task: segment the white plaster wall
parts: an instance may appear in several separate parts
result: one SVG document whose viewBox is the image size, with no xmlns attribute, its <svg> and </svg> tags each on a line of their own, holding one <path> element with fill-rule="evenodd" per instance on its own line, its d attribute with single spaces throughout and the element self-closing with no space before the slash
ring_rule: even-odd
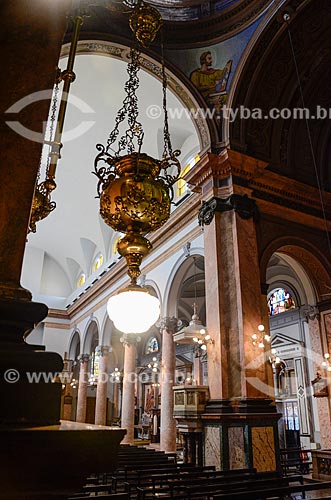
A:
<svg viewBox="0 0 331 500">
<path fill-rule="evenodd" d="M 67 347 L 69 339 L 71 333 L 70 330 L 61 328 L 52 328 L 45 326 L 44 329 L 44 343 L 47 351 L 56 352 L 63 357 L 65 351 L 67 351 Z"/>
</svg>

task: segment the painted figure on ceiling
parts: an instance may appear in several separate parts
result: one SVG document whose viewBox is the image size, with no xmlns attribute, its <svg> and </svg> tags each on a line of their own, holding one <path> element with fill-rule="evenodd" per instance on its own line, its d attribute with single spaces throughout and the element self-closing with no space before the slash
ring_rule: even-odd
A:
<svg viewBox="0 0 331 500">
<path fill-rule="evenodd" d="M 201 67 L 196 69 L 191 73 L 190 78 L 192 82 L 202 94 L 205 99 L 211 104 L 214 104 L 214 99 L 212 98 L 216 95 L 221 95 L 225 92 L 232 65 L 232 60 L 228 61 L 223 69 L 214 69 L 212 66 L 212 55 L 210 51 L 205 51 L 200 56 L 200 63 Z"/>
</svg>

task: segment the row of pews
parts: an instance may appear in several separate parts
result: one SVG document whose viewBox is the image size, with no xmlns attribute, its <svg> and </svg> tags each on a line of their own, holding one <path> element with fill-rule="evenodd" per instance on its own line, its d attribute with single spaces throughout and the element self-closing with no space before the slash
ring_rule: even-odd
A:
<svg viewBox="0 0 331 500">
<path fill-rule="evenodd" d="M 315 482 L 305 483 L 302 475 L 283 476 L 277 473 L 259 473 L 254 469 L 247 469 L 220 471 L 216 471 L 214 466 L 197 466 L 177 463 L 175 454 L 170 455 L 160 451 L 121 444 L 116 471 L 112 473 L 91 474 L 81 492 L 71 496 L 68 500 L 152 500 L 157 499 L 168 500 L 172 499 L 183 500 L 255 500 L 292 498 L 306 498 L 308 492 L 313 491 L 313 494 L 309 493 L 309 498 L 320 499 L 319 493 L 322 489 L 323 500 L 331 499 L 331 482 Z"/>
</svg>

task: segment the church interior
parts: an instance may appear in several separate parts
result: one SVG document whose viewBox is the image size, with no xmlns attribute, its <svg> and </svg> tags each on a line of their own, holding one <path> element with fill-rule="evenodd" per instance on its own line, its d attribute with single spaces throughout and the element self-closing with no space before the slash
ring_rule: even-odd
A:
<svg viewBox="0 0 331 500">
<path fill-rule="evenodd" d="M 2 50 L 5 70 L 0 83 L 3 118 L 1 123 L 0 246 L 0 431 L 2 440 L 0 500 L 135 499 L 249 499 L 282 498 L 299 492 L 313 499 L 329 496 L 331 487 L 331 95 L 330 0 L 60 0 L 4 0 L 1 6 Z"/>
</svg>

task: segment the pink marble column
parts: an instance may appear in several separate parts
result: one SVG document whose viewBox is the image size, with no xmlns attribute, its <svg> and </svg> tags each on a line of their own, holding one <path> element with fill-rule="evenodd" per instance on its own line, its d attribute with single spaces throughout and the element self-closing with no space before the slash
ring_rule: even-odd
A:
<svg viewBox="0 0 331 500">
<path fill-rule="evenodd" d="M 120 382 L 114 381 L 113 390 L 113 417 L 115 418 L 119 417 L 119 396 L 120 386 Z"/>
<path fill-rule="evenodd" d="M 208 380 L 211 399 L 240 397 L 241 398 L 270 397 L 273 388 L 268 386 L 272 380 L 271 369 L 265 361 L 264 353 L 253 346 L 251 336 L 257 329 L 262 320 L 260 275 L 255 225 L 252 217 L 248 219 L 242 218 L 234 209 L 226 211 L 214 211 L 214 216 L 210 224 L 204 226 L 205 258 L 206 300 L 206 312 L 208 331 L 215 343 L 208 345 Z"/>
<path fill-rule="evenodd" d="M 173 339 L 173 334 L 175 333 L 177 326 L 177 319 L 172 317 L 173 318 L 164 318 L 161 322 L 162 346 L 161 379 L 161 411 L 160 434 L 160 449 L 168 453 L 176 451 L 176 422 L 173 416 L 174 406 L 174 400 L 173 389 L 175 377 L 175 366 L 176 362 L 175 353 L 175 345 Z"/>
<path fill-rule="evenodd" d="M 86 419 L 86 405 L 88 378 L 88 368 L 89 360 L 90 356 L 87 354 L 83 354 L 80 359 L 80 365 L 79 380 L 78 391 L 77 406 L 76 421 L 84 423 Z"/>
<path fill-rule="evenodd" d="M 323 360 L 324 350 L 322 342 L 322 334 L 319 316 L 318 315 L 313 319 L 308 319 L 309 334 L 312 353 L 314 361 L 314 369 L 315 373 L 319 372 L 321 376 L 326 378 L 328 375 L 326 371 L 321 364 Z M 321 449 L 331 449 L 331 421 L 329 397 L 324 397 L 322 398 L 316 398 L 317 402 L 319 424 L 320 426 L 320 431 Z"/>
<path fill-rule="evenodd" d="M 109 352 L 110 348 L 107 346 L 100 346 L 99 349 L 100 356 L 99 359 L 99 372 L 97 386 L 96 396 L 95 419 L 95 424 L 102 425 L 106 425 L 107 405 L 107 391 L 109 375 L 108 365 L 109 363 Z"/>
<path fill-rule="evenodd" d="M 122 340 L 124 347 L 124 363 L 123 386 L 122 400 L 121 423 L 121 427 L 126 429 L 127 432 L 122 442 L 124 444 L 133 444 L 134 440 L 134 425 L 135 403 L 135 397 L 136 361 L 137 351 L 136 346 L 138 338 L 134 335 L 123 335 Z"/>
</svg>

